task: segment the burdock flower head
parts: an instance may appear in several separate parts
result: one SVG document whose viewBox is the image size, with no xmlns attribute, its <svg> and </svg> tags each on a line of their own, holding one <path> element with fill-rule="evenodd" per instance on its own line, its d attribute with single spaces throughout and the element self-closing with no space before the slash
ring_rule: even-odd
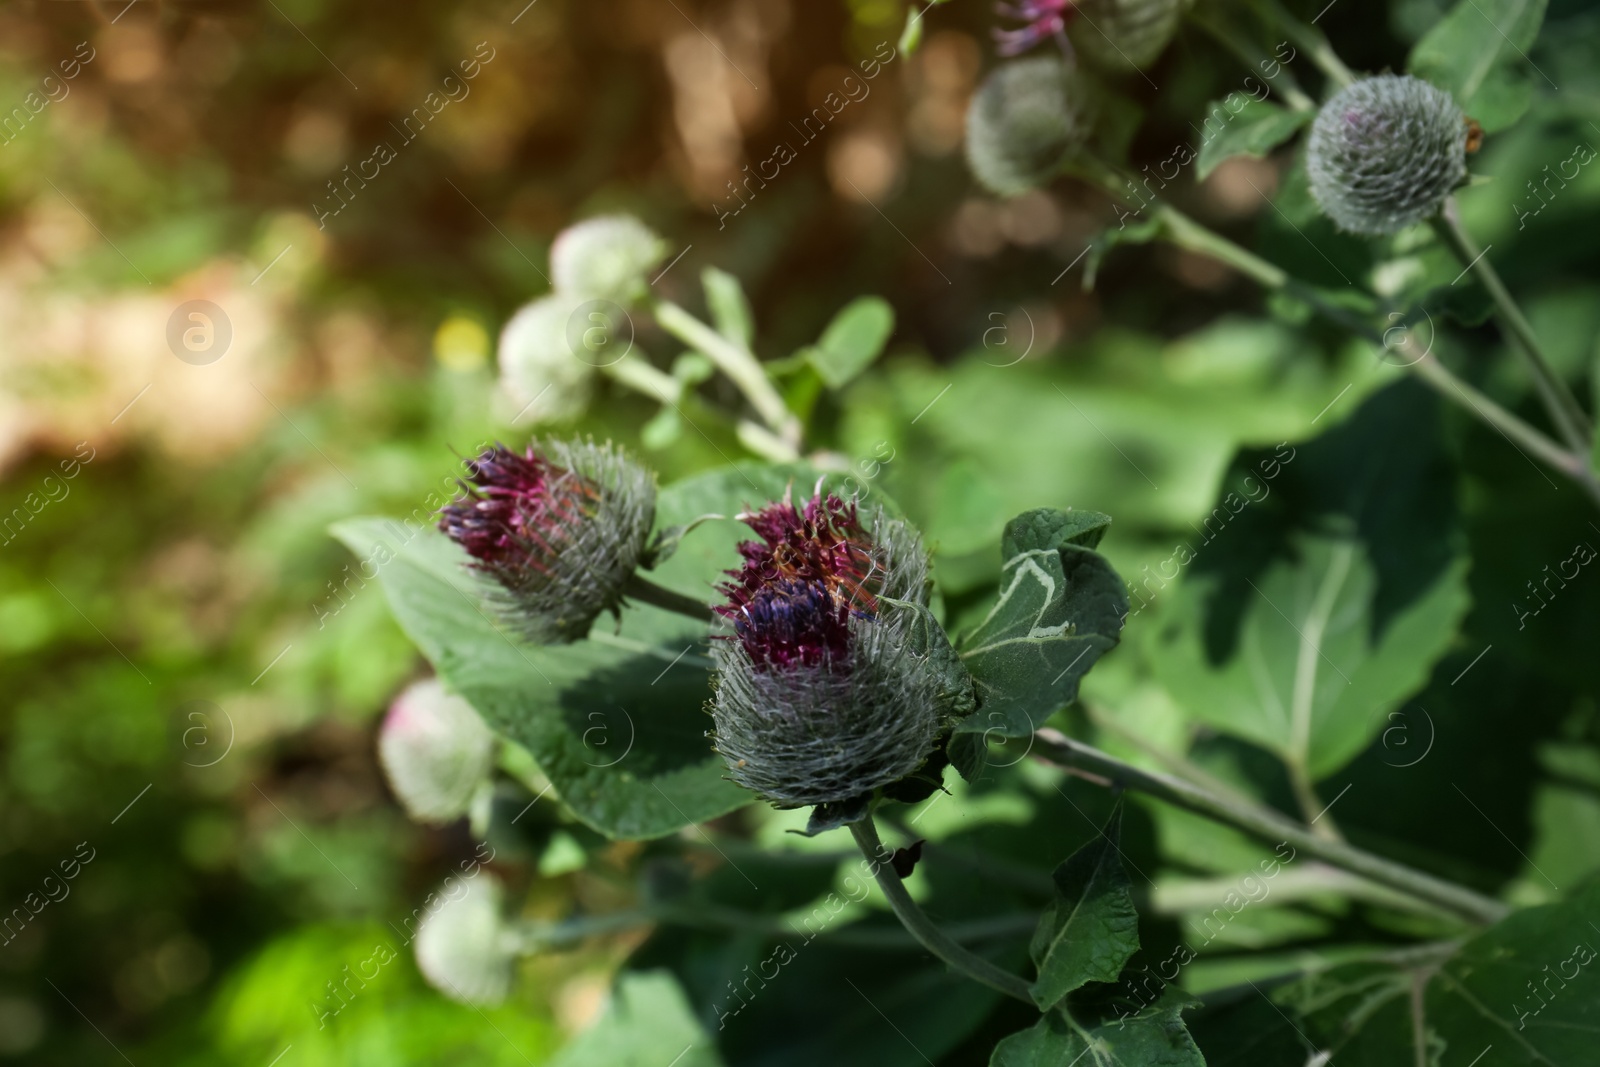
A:
<svg viewBox="0 0 1600 1067">
<path fill-rule="evenodd" d="M 1042 56 L 1003 64 L 989 74 L 972 99 L 967 116 L 966 145 L 969 166 L 982 184 L 997 195 L 1013 196 L 1049 182 L 1081 148 L 1091 132 L 1094 108 L 1089 84 L 1059 57 Z"/>
<path fill-rule="evenodd" d="M 744 518 L 761 539 L 740 545 L 745 562 L 722 587 L 728 602 L 716 610 L 733 623 L 734 635 L 713 643 L 719 674 L 713 706 L 716 745 L 734 781 L 782 807 L 837 803 L 862 797 L 914 773 L 927 759 L 948 716 L 947 681 L 934 666 L 927 604 L 927 558 L 912 528 L 879 512 L 864 520 L 855 503 L 819 493 L 799 508 L 788 497 Z"/>
<path fill-rule="evenodd" d="M 1356 82 L 1334 95 L 1321 109 L 1313 125 L 1306 152 L 1311 191 L 1324 212 L 1342 229 L 1359 235 L 1389 235 L 1437 213 L 1450 192 L 1466 178 L 1467 128 L 1463 114 L 1449 94 L 1411 76 L 1383 75 Z"/>
<path fill-rule="evenodd" d="M 468 462 L 470 477 L 460 483 L 463 494 L 441 511 L 440 528 L 468 552 L 473 567 L 497 583 L 493 601 L 506 623 L 534 643 L 567 643 L 584 638 L 600 613 L 620 609 L 625 585 L 644 557 L 655 510 L 656 488 L 653 475 L 609 443 L 534 441 L 522 454 L 497 445 Z"/>
</svg>

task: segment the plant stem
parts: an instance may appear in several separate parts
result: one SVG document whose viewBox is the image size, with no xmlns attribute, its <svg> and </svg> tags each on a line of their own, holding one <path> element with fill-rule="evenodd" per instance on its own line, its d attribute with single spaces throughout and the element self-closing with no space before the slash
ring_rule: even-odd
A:
<svg viewBox="0 0 1600 1067">
<path fill-rule="evenodd" d="M 1185 16 L 1199 26 L 1236 57 L 1248 69 L 1259 72 L 1269 82 L 1274 79 L 1265 74 L 1267 64 L 1277 62 L 1260 48 L 1252 37 L 1239 26 L 1213 11 L 1191 8 Z M 1286 66 L 1280 64 L 1279 76 L 1283 81 L 1280 91 L 1290 108 L 1296 111 L 1315 111 L 1316 102 L 1303 91 L 1294 75 Z"/>
<path fill-rule="evenodd" d="M 768 427 L 796 449 L 800 441 L 800 422 L 789 410 L 759 362 L 746 348 L 733 342 L 677 305 L 667 301 L 657 301 L 653 308 L 658 323 L 668 332 L 707 357 L 738 387 Z"/>
<path fill-rule="evenodd" d="M 735 427 L 737 438 L 745 448 L 759 456 L 772 462 L 781 463 L 794 462 L 800 458 L 798 450 L 785 439 L 773 433 L 760 424 L 748 419 L 739 419 Z"/>
<path fill-rule="evenodd" d="M 675 405 L 681 402 L 685 391 L 682 381 L 660 370 L 644 359 L 633 356 L 626 356 L 620 360 L 604 365 L 599 369 L 616 382 L 653 399 L 664 405 Z"/>
<path fill-rule="evenodd" d="M 1307 828 L 1269 809 L 1218 797 L 1189 782 L 1134 767 L 1048 728 L 1034 732 L 1034 752 L 1063 767 L 1085 771 L 1130 789 L 1138 790 L 1174 805 L 1237 828 L 1270 843 L 1286 843 L 1321 860 L 1417 898 L 1476 923 L 1496 923 L 1510 911 L 1498 901 L 1468 889 L 1342 843 L 1321 838 Z"/>
<path fill-rule="evenodd" d="M 1540 431 L 1460 379 L 1427 350 L 1418 352 L 1415 340 L 1407 331 L 1402 342 L 1392 347 L 1385 333 L 1348 311 L 1331 304 L 1278 268 L 1163 202 L 1153 209 L 1163 224 L 1163 236 L 1177 246 L 1217 259 L 1270 289 L 1280 290 L 1306 302 L 1323 316 L 1380 347 L 1404 353 L 1411 361 L 1407 366 L 1441 394 L 1459 404 L 1521 448 L 1527 449 L 1553 468 L 1575 482 L 1600 506 L 1600 480 L 1587 464 L 1588 444 L 1576 452 L 1568 451 Z M 1115 196 L 1121 192 L 1112 183 L 1107 190 Z M 1097 180 L 1100 176 L 1090 170 L 1087 175 Z"/>
<path fill-rule="evenodd" d="M 1192 219 L 1168 203 L 1158 203 L 1154 216 L 1162 222 L 1164 234 L 1172 244 L 1215 259 L 1234 268 L 1269 289 L 1284 289 L 1290 284 L 1290 277 L 1287 272 Z"/>
<path fill-rule="evenodd" d="M 1433 221 L 1434 229 L 1466 269 L 1474 273 L 1493 299 L 1501 327 L 1510 337 L 1535 385 L 1550 416 L 1563 440 L 1580 456 L 1587 456 L 1593 447 L 1593 431 L 1587 416 L 1566 384 L 1552 369 L 1531 326 L 1485 254 L 1478 250 L 1455 216 L 1455 206 L 1453 198 Z"/>
<path fill-rule="evenodd" d="M 1356 80 L 1355 76 L 1339 57 L 1324 34 L 1314 26 L 1302 22 L 1275 0 L 1265 0 L 1261 7 L 1269 18 L 1276 19 L 1290 39 L 1298 46 L 1305 50 L 1314 63 L 1331 79 L 1341 86 L 1349 85 Z"/>
<path fill-rule="evenodd" d="M 872 865 L 876 881 L 902 924 L 920 944 L 951 967 L 976 981 L 1002 993 L 1036 1007 L 1026 981 L 964 948 L 936 926 L 912 899 L 896 871 L 888 861 L 888 854 L 879 837 L 871 814 L 850 826 L 851 832 L 865 857 Z"/>
<path fill-rule="evenodd" d="M 658 369 L 643 359 L 630 356 L 601 368 L 604 373 L 618 383 L 651 398 L 668 407 L 673 407 L 686 422 L 690 417 L 684 410 L 695 398 L 679 379 Z M 799 453 L 790 443 L 750 420 L 740 418 L 734 421 L 738 440 L 751 452 L 771 462 L 793 462 L 799 458 Z M 728 418 L 725 413 L 715 412 L 721 417 Z"/>
<path fill-rule="evenodd" d="M 711 607 L 703 602 L 663 587 L 635 572 L 623 585 L 623 595 L 668 611 L 672 611 L 705 622 L 714 621 L 716 616 Z"/>
</svg>

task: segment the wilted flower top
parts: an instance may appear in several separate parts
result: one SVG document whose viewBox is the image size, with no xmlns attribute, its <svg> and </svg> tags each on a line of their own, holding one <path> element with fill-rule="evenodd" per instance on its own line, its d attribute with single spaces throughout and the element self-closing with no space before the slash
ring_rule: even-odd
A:
<svg viewBox="0 0 1600 1067">
<path fill-rule="evenodd" d="M 519 454 L 499 444 L 470 461 L 460 497 L 441 511 L 440 528 L 472 557 L 473 567 L 497 581 L 501 595 L 495 598 L 507 620 L 533 642 L 568 642 L 583 638 L 600 612 L 619 607 L 623 586 L 639 564 L 654 517 L 655 487 L 652 475 L 612 446 L 581 442 L 535 442 Z"/>
</svg>

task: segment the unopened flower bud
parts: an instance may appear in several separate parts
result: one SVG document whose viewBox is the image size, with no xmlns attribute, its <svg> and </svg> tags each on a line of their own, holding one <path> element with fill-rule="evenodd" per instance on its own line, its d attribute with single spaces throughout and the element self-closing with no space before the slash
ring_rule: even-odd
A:
<svg viewBox="0 0 1600 1067">
<path fill-rule="evenodd" d="M 1384 75 L 1361 80 L 1337 92 L 1320 110 L 1308 138 L 1307 161 L 1311 192 L 1324 212 L 1344 231 L 1373 236 L 1391 234 L 1436 214 L 1452 190 L 1465 181 L 1467 131 L 1464 116 L 1450 95 L 1413 76 Z"/>
<path fill-rule="evenodd" d="M 490 781 L 495 736 L 466 700 L 446 692 L 440 680 L 431 679 L 412 684 L 394 701 L 382 725 L 378 744 L 380 761 L 393 790 L 410 816 L 421 823 L 446 823 L 467 814 L 476 794 Z"/>
<path fill-rule="evenodd" d="M 550 421 L 568 421 L 583 413 L 589 401 L 597 362 L 585 354 L 572 351 L 572 321 L 582 302 L 564 294 L 550 294 L 525 305 L 507 322 L 500 335 L 497 357 L 502 388 L 515 406 L 518 421 L 529 425 Z"/>
<path fill-rule="evenodd" d="M 1189 0 L 1077 0 L 1074 16 L 1068 22 L 1067 33 L 1075 49 L 1100 69 L 1119 72 L 1148 68 L 1160 55 L 1175 35 Z"/>
<path fill-rule="evenodd" d="M 556 292 L 582 300 L 608 300 L 626 307 L 642 299 L 648 288 L 649 273 L 663 260 L 668 249 L 664 241 L 635 217 L 616 215 L 588 219 L 563 230 L 552 245 L 550 255 L 552 283 Z"/>
<path fill-rule="evenodd" d="M 913 530 L 878 512 L 864 523 L 855 504 L 819 494 L 798 509 L 787 498 L 745 518 L 761 539 L 740 545 L 745 564 L 722 588 L 729 601 L 717 611 L 734 624 L 734 636 L 713 643 L 719 673 L 713 702 L 716 748 L 726 761 L 731 779 L 781 807 L 831 803 L 861 797 L 914 773 L 928 756 L 945 721 L 942 682 L 911 634 L 927 601 L 927 558 Z"/>
<path fill-rule="evenodd" d="M 441 511 L 440 528 L 467 551 L 474 569 L 494 580 L 491 601 L 504 621 L 532 643 L 567 643 L 584 638 L 601 612 L 620 610 L 625 585 L 643 558 L 655 513 L 656 487 L 653 475 L 612 444 L 597 445 L 590 441 L 534 443 L 522 454 L 497 445 L 469 462 L 470 479 L 460 483 L 464 494 Z"/>
<path fill-rule="evenodd" d="M 429 983 L 446 996 L 463 1003 L 488 1006 L 500 1003 L 507 995 L 522 940 L 515 927 L 506 921 L 503 914 L 503 887 L 494 875 L 482 871 L 472 877 L 452 879 L 440 888 L 434 908 L 424 916 L 413 943 L 418 968 Z"/>
<path fill-rule="evenodd" d="M 1065 63 L 1056 57 L 1040 57 L 1004 63 L 989 74 L 972 99 L 967 115 L 966 148 L 970 167 L 980 182 L 997 195 L 1012 196 L 1048 183 L 1087 140 L 1092 124 L 1093 108 L 1089 86 Z"/>
</svg>

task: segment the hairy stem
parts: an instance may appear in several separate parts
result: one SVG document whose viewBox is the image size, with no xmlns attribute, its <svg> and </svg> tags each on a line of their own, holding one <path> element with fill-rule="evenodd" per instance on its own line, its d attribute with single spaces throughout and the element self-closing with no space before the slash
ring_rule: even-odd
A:
<svg viewBox="0 0 1600 1067">
<path fill-rule="evenodd" d="M 669 333 L 705 356 L 735 384 L 770 429 L 793 447 L 798 447 L 801 435 L 799 420 L 790 412 L 760 363 L 745 347 L 730 340 L 677 305 L 667 301 L 657 301 L 653 308 L 658 323 Z"/>
<path fill-rule="evenodd" d="M 1270 289 L 1279 290 L 1306 302 L 1323 316 L 1372 343 L 1407 358 L 1407 366 L 1435 390 L 1505 436 L 1514 446 L 1532 453 L 1554 469 L 1576 483 L 1600 506 L 1600 481 L 1587 464 L 1588 445 L 1575 454 L 1460 379 L 1427 350 L 1420 350 L 1408 330 L 1401 342 L 1391 344 L 1386 333 L 1345 309 L 1333 306 L 1282 270 L 1162 202 L 1153 209 L 1163 224 L 1163 237 L 1177 246 L 1217 259 Z M 1121 192 L 1113 186 L 1108 189 L 1114 196 Z"/>
<path fill-rule="evenodd" d="M 675 592 L 655 583 L 636 572 L 624 583 L 622 591 L 624 595 L 662 609 L 675 612 L 703 622 L 715 621 L 716 616 L 711 607 L 700 600 Z"/>
<path fill-rule="evenodd" d="M 1315 111 L 1316 102 L 1302 90 L 1297 79 L 1288 68 L 1269 55 L 1255 42 L 1254 37 L 1232 20 L 1212 10 L 1197 8 L 1187 11 L 1187 17 L 1205 31 L 1234 56 L 1248 69 L 1258 72 L 1269 82 L 1276 79 L 1265 74 L 1268 64 L 1277 64 L 1280 68 L 1276 78 L 1282 78 L 1280 92 L 1291 109 L 1297 111 Z"/>
<path fill-rule="evenodd" d="M 1341 842 L 1324 839 L 1307 828 L 1269 809 L 1216 796 L 1189 782 L 1137 768 L 1050 729 L 1035 732 L 1033 753 L 1063 767 L 1083 771 L 1234 827 L 1269 843 L 1285 843 L 1325 862 L 1404 893 L 1473 922 L 1487 924 L 1499 921 L 1510 911 L 1504 904 L 1477 892 L 1383 858 Z"/>
<path fill-rule="evenodd" d="M 875 878 L 897 917 L 917 942 L 951 967 L 978 982 L 1004 994 L 1034 1006 L 1027 982 L 963 947 L 933 923 L 914 901 L 888 859 L 890 852 L 883 847 L 871 814 L 849 827 L 863 854 L 872 865 Z"/>
<path fill-rule="evenodd" d="M 1312 24 L 1306 24 L 1293 15 L 1276 0 L 1266 0 L 1259 5 L 1268 18 L 1276 21 L 1294 44 L 1305 51 L 1315 65 L 1332 80 L 1341 86 L 1349 85 L 1356 80 L 1355 76 L 1340 58 L 1325 35 Z"/>
<path fill-rule="evenodd" d="M 1496 316 L 1503 330 L 1509 335 L 1562 439 L 1580 456 L 1587 456 L 1592 448 L 1593 432 L 1586 414 L 1565 382 L 1552 369 L 1530 324 L 1484 252 L 1478 250 L 1455 216 L 1454 203 L 1452 199 L 1433 221 L 1434 229 L 1466 269 L 1472 271 L 1488 292 L 1497 307 Z"/>
</svg>

